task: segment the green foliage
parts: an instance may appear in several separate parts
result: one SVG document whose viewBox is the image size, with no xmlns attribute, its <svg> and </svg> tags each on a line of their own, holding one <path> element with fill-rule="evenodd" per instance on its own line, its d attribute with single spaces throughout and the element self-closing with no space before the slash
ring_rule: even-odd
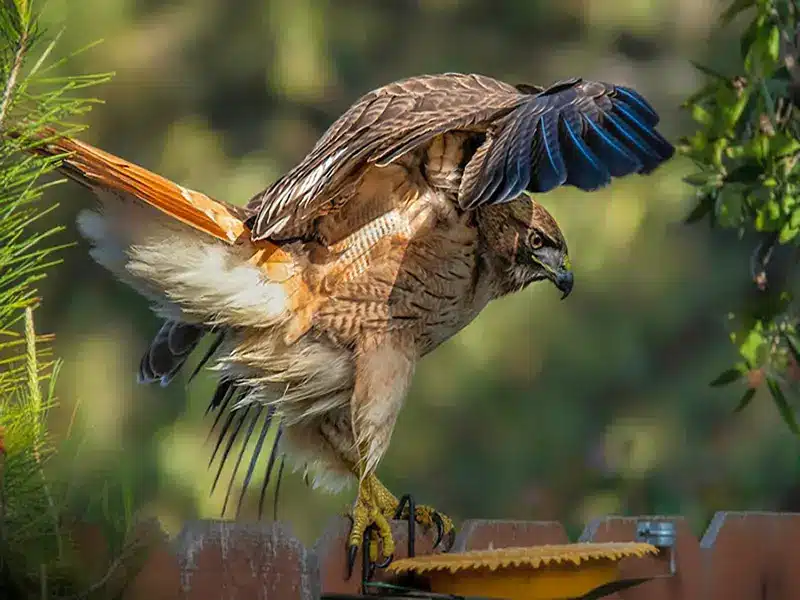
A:
<svg viewBox="0 0 800 600">
<path fill-rule="evenodd" d="M 111 597 L 110 586 L 122 587 L 117 568 L 138 547 L 126 546 L 99 581 L 88 579 L 80 568 L 67 524 L 69 489 L 49 479 L 48 466 L 57 450 L 48 432 L 46 417 L 55 400 L 54 385 L 60 365 L 47 346 L 49 336 L 36 336 L 32 311 L 38 302 L 36 284 L 57 261 L 56 254 L 61 247 L 54 240 L 61 227 L 40 227 L 42 220 L 55 207 L 42 204 L 42 191 L 55 183 L 41 183 L 41 177 L 55 170 L 59 159 L 40 157 L 23 152 L 44 129 L 70 134 L 80 128 L 69 120 L 87 111 L 95 101 L 74 95 L 77 90 L 109 80 L 110 74 L 62 78 L 51 75 L 61 61 L 49 61 L 56 40 L 45 43 L 29 0 L 3 0 L 0 10 L 0 182 L 0 443 L 0 597 L 86 597 Z M 130 528 L 130 516 L 126 510 L 124 520 L 106 515 L 112 529 L 125 534 Z"/>
<path fill-rule="evenodd" d="M 28 307 L 24 312 L 25 317 L 24 354 L 20 359 L 24 367 L 21 372 L 5 370 L 0 375 L 6 389 L 1 400 L 0 424 L 2 428 L 4 451 L 2 457 L 2 494 L 0 500 L 0 559 L 2 570 L 0 589 L 25 590 L 33 586 L 52 588 L 53 582 L 63 578 L 64 551 L 59 514 L 43 469 L 54 451 L 47 434 L 45 419 L 49 408 L 53 405 L 53 384 L 58 368 L 56 363 L 50 372 L 49 383 L 45 396 L 41 392 L 42 374 L 39 369 L 41 353 L 37 351 L 37 342 L 34 332 L 32 310 Z"/>
<path fill-rule="evenodd" d="M 697 204 L 686 222 L 708 221 L 711 225 L 737 230 L 741 238 L 758 237 L 751 259 L 751 273 L 757 291 L 731 320 L 736 324 L 731 337 L 742 359 L 739 365 L 721 374 L 711 385 L 726 385 L 747 377 L 749 388 L 738 404 L 737 411 L 748 405 L 756 388 L 766 385 L 788 427 L 800 436 L 795 414 L 784 390 L 794 390 L 800 374 L 796 297 L 793 288 L 800 236 L 800 126 L 797 103 L 800 98 L 799 4 L 797 0 L 735 0 L 720 18 L 724 27 L 741 18 L 750 19 L 740 36 L 740 72 L 722 74 L 706 66 L 696 65 L 709 81 L 684 104 L 700 127 L 692 136 L 682 140 L 681 151 L 695 162 L 698 170 L 684 180 L 697 189 Z"/>
<path fill-rule="evenodd" d="M 42 40 L 28 0 L 5 0 L 0 14 L 0 75 L 4 84 L 0 98 L 0 131 L 7 131 L 11 128 L 24 135 L 15 139 L 4 136 L 0 145 L 0 333 L 8 331 L 23 315 L 22 309 L 33 304 L 35 292 L 34 284 L 53 263 L 53 254 L 60 248 L 49 241 L 62 228 L 54 227 L 33 233 L 28 229 L 52 210 L 54 206 L 43 208 L 39 202 L 44 189 L 54 183 L 39 183 L 41 176 L 54 170 L 59 159 L 20 154 L 31 142 L 32 135 L 46 126 L 58 125 L 65 134 L 80 128 L 66 120 L 87 111 L 95 101 L 69 95 L 74 91 L 109 79 L 109 74 L 73 78 L 53 77 L 51 72 L 59 62 L 46 64 L 55 44 L 55 40 L 46 45 L 31 68 L 25 69 L 27 58 L 39 45 Z"/>
</svg>

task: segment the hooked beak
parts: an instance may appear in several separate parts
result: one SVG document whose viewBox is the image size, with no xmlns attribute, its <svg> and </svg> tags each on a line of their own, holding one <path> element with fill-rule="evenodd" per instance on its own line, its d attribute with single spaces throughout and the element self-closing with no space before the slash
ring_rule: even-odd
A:
<svg viewBox="0 0 800 600">
<path fill-rule="evenodd" d="M 555 285 L 562 293 L 562 300 L 566 298 L 571 293 L 574 282 L 574 276 L 572 271 L 568 269 L 564 269 L 556 272 L 553 281 Z"/>
</svg>

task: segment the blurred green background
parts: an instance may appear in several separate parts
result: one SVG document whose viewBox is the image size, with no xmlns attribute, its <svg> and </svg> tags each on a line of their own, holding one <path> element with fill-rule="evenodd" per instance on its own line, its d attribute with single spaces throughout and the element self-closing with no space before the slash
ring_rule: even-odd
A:
<svg viewBox="0 0 800 600">
<path fill-rule="evenodd" d="M 723 319 L 748 288 L 747 251 L 732 234 L 680 223 L 693 204 L 692 191 L 680 181 L 690 168 L 678 158 L 649 178 L 632 177 L 594 194 L 563 189 L 544 198 L 568 237 L 577 280 L 574 294 L 563 304 L 552 286 L 540 285 L 490 306 L 475 323 L 423 361 L 379 474 L 397 494 L 408 491 L 456 518 L 558 519 L 574 533 L 592 518 L 606 514 L 683 513 L 700 532 L 714 510 L 792 508 L 793 483 L 800 473 L 797 446 L 768 398 L 760 393 L 746 413 L 733 415 L 737 391 L 709 389 L 708 382 L 734 360 Z M 512 82 L 547 83 L 575 75 L 630 85 L 642 92 L 663 116 L 662 131 L 674 142 L 693 127 L 678 105 L 703 82 L 690 59 L 724 68 L 737 60 L 737 33 L 714 34 L 714 24 L 721 7 L 717 0 L 328 0 L 48 0 L 43 24 L 54 32 L 66 25 L 61 53 L 101 38 L 106 42 L 68 64 L 69 73 L 116 70 L 114 82 L 92 91 L 106 102 L 91 113 L 84 139 L 184 184 L 229 201 L 242 203 L 303 157 L 324 129 L 362 93 L 395 79 L 428 72 L 478 72 Z M 57 334 L 57 352 L 67 361 L 59 385 L 60 407 L 52 413 L 55 435 L 63 434 L 75 419 L 63 475 L 87 502 L 125 490 L 132 507 L 159 517 L 170 532 L 177 533 L 186 519 L 218 517 L 224 490 L 208 496 L 213 474 L 206 466 L 212 445 L 204 441 L 212 420 L 203 416 L 214 382 L 207 373 L 187 387 L 185 377 L 166 389 L 135 384 L 137 362 L 159 324 L 145 302 L 91 262 L 82 241 L 44 283 L 38 328 Z M 348 507 L 353 492 L 331 497 L 305 487 L 300 475 L 286 472 L 278 513 L 302 539 L 313 541 L 329 518 Z M 48 192 L 68 230 L 63 238 L 76 238 L 74 214 L 93 201 L 80 187 L 66 184 Z M 242 519 L 255 519 L 258 491 L 247 498 Z"/>
</svg>

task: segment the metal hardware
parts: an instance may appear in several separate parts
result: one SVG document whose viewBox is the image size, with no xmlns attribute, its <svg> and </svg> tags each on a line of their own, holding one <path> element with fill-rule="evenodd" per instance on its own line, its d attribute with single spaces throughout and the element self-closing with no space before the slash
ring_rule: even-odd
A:
<svg viewBox="0 0 800 600">
<path fill-rule="evenodd" d="M 675 575 L 676 571 L 676 527 L 674 523 L 670 521 L 655 521 L 643 520 L 637 522 L 636 541 L 651 544 L 660 550 L 669 552 L 669 574 L 655 577 L 667 577 Z"/>
</svg>

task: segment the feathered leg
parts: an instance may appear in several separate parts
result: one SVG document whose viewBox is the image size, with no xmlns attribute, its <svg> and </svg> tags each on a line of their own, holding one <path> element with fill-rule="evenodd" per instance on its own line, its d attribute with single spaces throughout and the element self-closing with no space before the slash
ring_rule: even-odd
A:
<svg viewBox="0 0 800 600">
<path fill-rule="evenodd" d="M 412 340 L 396 332 L 370 336 L 362 340 L 356 352 L 356 370 L 355 383 L 350 409 L 351 435 L 347 435 L 349 444 L 339 452 L 351 465 L 359 480 L 357 497 L 351 513 L 353 523 L 348 541 L 349 568 L 352 569 L 356 554 L 368 529 L 373 528 L 381 544 L 381 554 L 388 559 L 394 554 L 395 546 L 388 521 L 404 516 L 398 513 L 399 501 L 376 477 L 375 470 L 387 448 L 400 409 L 413 375 L 416 358 Z M 415 509 L 415 521 L 424 527 L 438 526 L 443 533 L 449 534 L 453 529 L 452 521 L 428 507 L 420 506 Z M 341 444 L 342 431 L 338 436 L 331 430 L 322 432 L 334 444 Z M 373 542 L 368 549 L 372 563 L 378 562 L 378 546 Z"/>
</svg>

